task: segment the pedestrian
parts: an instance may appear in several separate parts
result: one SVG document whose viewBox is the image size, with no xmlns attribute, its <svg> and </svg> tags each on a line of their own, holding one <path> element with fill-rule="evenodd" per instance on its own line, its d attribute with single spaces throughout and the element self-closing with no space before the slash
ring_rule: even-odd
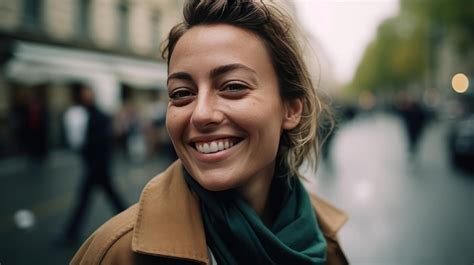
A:
<svg viewBox="0 0 474 265">
<path fill-rule="evenodd" d="M 416 153 L 423 130 L 426 126 L 428 121 L 426 112 L 423 107 L 420 103 L 414 96 L 402 91 L 399 96 L 395 109 L 396 113 L 401 117 L 403 122 L 405 126 L 408 143 L 408 148 L 409 154 L 412 158 Z"/>
<path fill-rule="evenodd" d="M 49 112 L 47 108 L 46 96 L 47 92 L 48 84 L 42 84 L 33 86 L 31 98 L 28 103 L 27 109 L 26 132 L 26 140 L 29 156 L 35 164 L 42 165 L 48 155 L 49 149 L 48 139 L 49 129 Z"/>
<path fill-rule="evenodd" d="M 80 226 L 84 218 L 85 212 L 90 200 L 92 193 L 94 187 L 99 187 L 105 192 L 117 213 L 121 212 L 125 209 L 125 205 L 123 201 L 119 196 L 112 183 L 111 166 L 112 131 L 110 118 L 105 114 L 96 106 L 92 89 L 83 83 L 73 83 L 71 86 L 73 94 L 74 105 L 69 108 L 64 115 L 64 123 L 66 138 L 71 147 L 80 153 L 82 158 L 83 174 L 79 188 L 75 207 L 70 217 L 63 240 L 67 242 L 75 242 L 78 238 Z"/>
<path fill-rule="evenodd" d="M 166 126 L 179 159 L 146 185 L 139 202 L 98 229 L 81 247 L 72 260 L 72 264 L 341 264 L 347 263 L 335 235 L 347 218 L 344 214 L 323 200 L 307 192 L 302 183 L 298 169 L 304 160 L 315 161 L 317 156 L 317 117 L 323 109 L 314 89 L 288 17 L 274 4 L 261 1 L 237 0 L 203 1 L 186 1 L 184 8 L 184 21 L 171 30 L 164 53 L 168 63 L 168 83 L 169 102 L 167 109 Z"/>
</svg>

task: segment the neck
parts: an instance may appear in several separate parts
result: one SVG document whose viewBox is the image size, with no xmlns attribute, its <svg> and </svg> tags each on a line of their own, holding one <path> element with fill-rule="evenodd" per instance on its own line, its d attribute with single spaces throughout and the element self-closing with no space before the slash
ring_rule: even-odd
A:
<svg viewBox="0 0 474 265">
<path fill-rule="evenodd" d="M 268 203 L 269 193 L 273 177 L 275 166 L 274 162 L 270 164 L 270 165 L 259 174 L 251 178 L 249 182 L 240 188 L 239 190 L 242 195 L 249 204 L 255 211 L 257 214 L 267 226 L 271 224 L 272 214 L 270 207 L 268 207 Z"/>
</svg>

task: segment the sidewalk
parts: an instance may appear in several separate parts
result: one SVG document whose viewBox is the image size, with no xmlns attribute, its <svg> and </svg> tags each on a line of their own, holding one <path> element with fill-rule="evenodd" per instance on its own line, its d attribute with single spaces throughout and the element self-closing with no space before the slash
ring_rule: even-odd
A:
<svg viewBox="0 0 474 265">
<path fill-rule="evenodd" d="M 53 150 L 44 166 L 30 166 L 25 158 L 16 158 L 0 161 L 1 174 L 0 198 L 1 202 L 0 211 L 0 264 L 67 264 L 72 255 L 78 249 L 78 245 L 59 247 L 53 243 L 62 231 L 66 219 L 69 215 L 76 196 L 77 190 L 81 175 L 80 159 L 74 153 L 63 150 Z M 139 164 L 132 163 L 120 155 L 116 155 L 114 160 L 114 181 L 119 192 L 129 205 L 138 201 L 143 186 L 153 177 L 164 169 L 171 161 L 166 155 L 156 156 L 152 159 Z M 83 240 L 114 214 L 111 207 L 102 192 L 94 192 L 90 207 L 87 212 L 82 228 L 82 236 Z M 18 229 L 13 218 L 20 209 L 25 209 L 34 214 L 34 225 L 27 229 Z"/>
<path fill-rule="evenodd" d="M 323 164 L 312 187 L 320 195 L 346 211 L 350 217 L 349 221 L 340 232 L 339 238 L 351 264 L 417 265 L 422 264 L 471 264 L 474 260 L 474 230 L 472 224 L 474 217 L 472 206 L 474 202 L 474 178 L 453 169 L 449 162 L 445 143 L 448 126 L 443 122 L 435 122 L 429 125 L 422 134 L 416 154 L 408 155 L 404 126 L 396 116 L 383 113 L 375 113 L 370 115 L 359 117 L 344 126 L 334 140 L 332 159 L 332 170 Z"/>
</svg>

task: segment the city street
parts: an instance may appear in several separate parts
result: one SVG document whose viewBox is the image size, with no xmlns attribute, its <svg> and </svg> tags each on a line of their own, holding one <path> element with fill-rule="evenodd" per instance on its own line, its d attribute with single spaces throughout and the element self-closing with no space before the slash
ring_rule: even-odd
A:
<svg viewBox="0 0 474 265">
<path fill-rule="evenodd" d="M 382 113 L 358 117 L 341 128 L 333 141 L 332 158 L 332 170 L 325 163 L 319 170 L 312 187 L 319 194 L 345 210 L 351 217 L 340 233 L 340 240 L 351 264 L 472 264 L 474 260 L 474 212 L 472 208 L 474 201 L 474 175 L 468 175 L 453 169 L 448 160 L 445 140 L 449 123 L 435 121 L 427 126 L 421 137 L 416 154 L 410 156 L 407 151 L 408 147 L 403 125 L 398 117 Z"/>
<path fill-rule="evenodd" d="M 317 173 L 305 172 L 311 182 L 306 186 L 348 213 L 350 219 L 342 229 L 339 236 L 342 246 L 351 264 L 474 264 L 474 210 L 474 176 L 453 169 L 448 160 L 445 140 L 449 122 L 435 121 L 429 124 L 422 135 L 416 153 L 409 156 L 406 137 L 403 125 L 398 117 L 381 112 L 360 115 L 340 128 L 333 139 L 329 159 L 322 162 Z M 81 175 L 79 158 L 69 151 L 59 150 L 51 153 L 49 160 L 42 167 L 28 164 L 24 159 L 18 158 L 0 161 L 0 239 L 0 264 L 66 264 L 80 245 L 58 245 L 57 240 L 73 205 Z M 133 163 L 117 154 L 114 165 L 115 184 L 122 196 L 130 205 L 138 200 L 141 190 L 148 180 L 165 168 L 171 161 L 171 157 L 165 153 L 141 163 Z M 102 192 L 97 192 L 92 199 L 82 230 L 82 240 L 115 213 Z M 17 222 L 27 228 L 20 228 L 15 223 L 15 213 L 23 209 L 33 212 L 34 220 L 24 212 L 16 215 Z"/>
</svg>

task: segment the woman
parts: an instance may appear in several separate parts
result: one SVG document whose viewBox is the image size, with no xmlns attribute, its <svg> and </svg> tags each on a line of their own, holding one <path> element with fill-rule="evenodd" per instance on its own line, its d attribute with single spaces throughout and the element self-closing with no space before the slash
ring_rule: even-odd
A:
<svg viewBox="0 0 474 265">
<path fill-rule="evenodd" d="M 346 220 L 345 215 L 317 197 L 308 195 L 299 179 L 298 168 L 304 159 L 313 160 L 317 153 L 317 116 L 322 109 L 312 85 L 295 38 L 292 33 L 290 20 L 274 6 L 257 1 L 188 1 L 184 8 L 184 22 L 171 29 L 164 55 L 168 62 L 168 86 L 169 100 L 166 125 L 176 151 L 180 159 L 145 187 L 139 203 L 109 221 L 87 240 L 72 260 L 72 264 L 347 264 L 336 240 L 336 232 Z"/>
</svg>

